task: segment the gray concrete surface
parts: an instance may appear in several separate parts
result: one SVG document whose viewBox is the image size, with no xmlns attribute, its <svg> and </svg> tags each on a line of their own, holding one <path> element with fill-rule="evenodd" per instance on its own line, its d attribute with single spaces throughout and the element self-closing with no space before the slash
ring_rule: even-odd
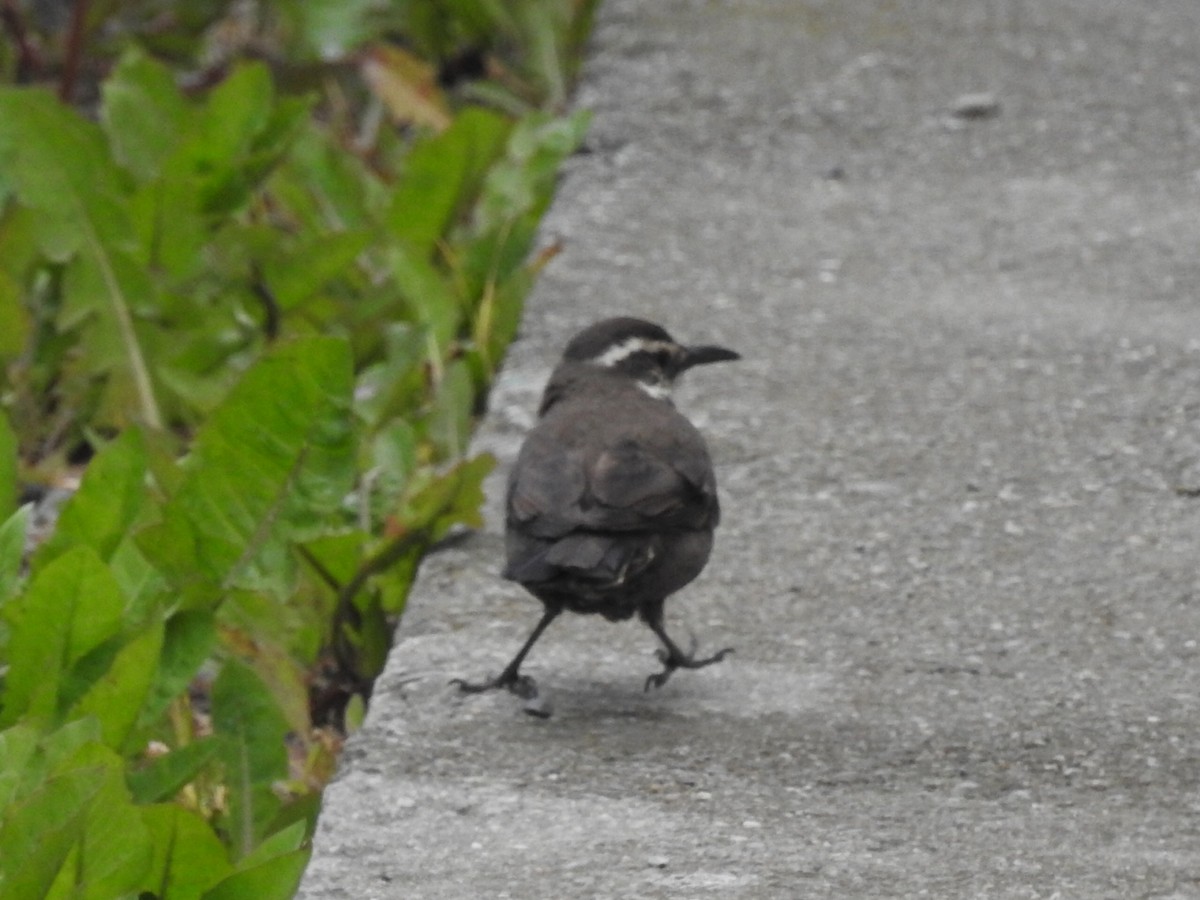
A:
<svg viewBox="0 0 1200 900">
<path fill-rule="evenodd" d="M 710 569 L 669 605 L 670 626 L 738 654 L 708 671 L 678 674 L 661 693 L 642 694 L 655 642 L 644 628 L 573 617 L 558 621 L 528 663 L 556 706 L 551 720 L 528 717 L 510 695 L 459 697 L 447 680 L 498 671 L 537 618 L 538 604 L 500 578 L 499 477 L 493 480 L 491 527 L 427 563 L 369 715 L 328 793 L 302 898 L 1144 898 L 1200 898 L 1200 390 L 1200 3 L 1114 0 L 606 0 L 578 102 L 597 111 L 588 154 L 574 160 L 545 229 L 567 243 L 539 285 L 477 444 L 510 461 L 563 340 L 591 319 L 623 311 L 658 319 L 686 340 L 723 342 L 744 352 L 744 363 L 694 372 L 679 402 L 710 437 L 727 511 Z M 952 115 L 962 95 L 992 92 L 1000 114 L 973 120 Z"/>
</svg>

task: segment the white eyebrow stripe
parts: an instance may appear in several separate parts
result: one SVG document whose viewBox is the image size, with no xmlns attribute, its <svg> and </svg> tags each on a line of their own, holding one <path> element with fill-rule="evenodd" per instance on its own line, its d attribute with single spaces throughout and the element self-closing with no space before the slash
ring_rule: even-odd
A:
<svg viewBox="0 0 1200 900">
<path fill-rule="evenodd" d="M 636 382 L 640 389 L 651 397 L 657 400 L 668 400 L 672 395 L 672 388 L 670 384 L 665 382 L 655 383 L 647 383 L 640 380 Z"/>
<path fill-rule="evenodd" d="M 639 337 L 633 337 L 611 347 L 593 360 L 594 364 L 604 367 L 611 367 L 638 352 L 656 352 L 662 350 L 671 350 L 674 345 L 660 340 L 651 340 Z"/>
</svg>

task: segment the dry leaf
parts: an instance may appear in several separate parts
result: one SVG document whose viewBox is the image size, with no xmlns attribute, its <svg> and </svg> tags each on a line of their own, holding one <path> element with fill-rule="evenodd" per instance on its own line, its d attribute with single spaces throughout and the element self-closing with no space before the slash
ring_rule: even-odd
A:
<svg viewBox="0 0 1200 900">
<path fill-rule="evenodd" d="M 451 117 L 444 95 L 438 85 L 434 67 L 401 48 L 378 45 L 364 53 L 361 65 L 362 76 L 372 93 L 384 104 L 394 121 L 401 124 L 423 125 L 440 132 L 449 126 Z"/>
</svg>

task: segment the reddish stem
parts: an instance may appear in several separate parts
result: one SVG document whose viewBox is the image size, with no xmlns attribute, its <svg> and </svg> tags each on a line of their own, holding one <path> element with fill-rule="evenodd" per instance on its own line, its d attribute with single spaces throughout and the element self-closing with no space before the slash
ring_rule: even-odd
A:
<svg viewBox="0 0 1200 900">
<path fill-rule="evenodd" d="M 29 40 L 21 14 L 16 5 L 16 0 L 5 0 L 0 7 L 0 20 L 16 46 L 18 54 L 16 81 L 19 84 L 27 82 L 41 67 L 41 61 L 36 49 Z"/>
<path fill-rule="evenodd" d="M 59 88 L 59 99 L 65 103 L 70 102 L 78 75 L 83 51 L 87 18 L 90 4 L 89 0 L 74 0 L 67 41 L 63 70 Z"/>
</svg>

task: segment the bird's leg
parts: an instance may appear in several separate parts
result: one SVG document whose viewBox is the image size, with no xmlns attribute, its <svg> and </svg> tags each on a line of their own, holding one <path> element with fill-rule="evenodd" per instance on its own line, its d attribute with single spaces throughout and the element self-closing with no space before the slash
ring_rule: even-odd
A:
<svg viewBox="0 0 1200 900">
<path fill-rule="evenodd" d="M 660 688 L 666 683 L 677 668 L 698 669 L 722 661 L 726 655 L 733 652 L 733 648 L 725 648 L 710 656 L 698 659 L 695 657 L 696 645 L 694 637 L 689 652 L 682 651 L 666 632 L 663 623 L 663 604 L 659 602 L 642 610 L 642 617 L 647 624 L 663 644 L 665 649 L 660 649 L 657 654 L 664 667 L 664 671 L 648 676 L 644 690 L 649 691 L 651 687 Z"/>
<path fill-rule="evenodd" d="M 537 697 L 537 685 L 531 677 L 520 675 L 519 670 L 523 661 L 543 632 L 562 611 L 562 606 L 547 605 L 543 616 L 527 640 L 504 670 L 496 677 L 487 681 L 470 683 L 462 679 L 454 679 L 450 683 L 457 685 L 460 691 L 466 693 L 477 693 L 503 688 L 525 700 L 531 700 Z"/>
</svg>

